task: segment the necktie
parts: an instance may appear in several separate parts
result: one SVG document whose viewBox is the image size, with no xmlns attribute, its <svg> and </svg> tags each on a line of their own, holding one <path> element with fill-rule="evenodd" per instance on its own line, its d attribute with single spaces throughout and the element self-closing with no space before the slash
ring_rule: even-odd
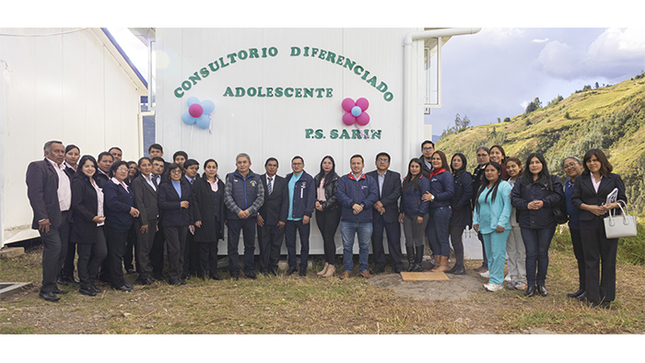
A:
<svg viewBox="0 0 645 363">
<path fill-rule="evenodd" d="M 272 178 L 268 178 L 268 194 L 271 195 L 272 191 Z"/>
</svg>

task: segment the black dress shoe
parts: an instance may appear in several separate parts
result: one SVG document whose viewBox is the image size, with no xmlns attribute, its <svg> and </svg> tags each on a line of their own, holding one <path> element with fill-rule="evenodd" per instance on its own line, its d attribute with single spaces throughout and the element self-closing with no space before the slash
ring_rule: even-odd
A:
<svg viewBox="0 0 645 363">
<path fill-rule="evenodd" d="M 68 292 L 69 291 L 62 290 L 57 287 L 56 286 L 52 292 L 55 294 L 59 294 L 57 295 L 63 294 L 67 294 Z"/>
<path fill-rule="evenodd" d="M 260 272 L 264 277 L 268 277 L 269 275 L 268 271 L 264 270 L 265 271 L 260 271 Z"/>
<path fill-rule="evenodd" d="M 600 305 L 600 303 L 598 302 L 594 302 L 587 300 L 586 303 L 587 306 L 591 308 L 594 308 Z"/>
<path fill-rule="evenodd" d="M 296 272 L 297 270 L 297 268 L 295 267 L 291 267 L 287 270 L 286 275 L 289 276 Z"/>
<path fill-rule="evenodd" d="M 78 292 L 84 295 L 91 296 L 96 296 L 97 294 L 97 292 L 90 288 L 85 288 L 81 287 Z"/>
<path fill-rule="evenodd" d="M 382 273 L 384 273 L 384 269 L 379 267 L 375 267 L 374 269 L 369 271 L 372 275 L 376 275 Z"/>
<path fill-rule="evenodd" d="M 132 274 L 136 273 L 136 270 L 132 268 L 128 269 L 127 270 L 127 274 Z"/>
<path fill-rule="evenodd" d="M 56 283 L 63 286 L 67 286 L 68 284 L 69 283 L 62 278 L 63 277 L 58 277 Z"/>
<path fill-rule="evenodd" d="M 304 276 L 302 277 L 306 276 L 307 272 L 307 269 L 305 268 L 301 268 L 299 272 L 299 276 Z"/>
<path fill-rule="evenodd" d="M 577 291 L 573 292 L 567 293 L 567 297 L 572 298 L 576 298 L 584 293 L 586 291 L 583 289 L 578 289 Z"/>
<path fill-rule="evenodd" d="M 237 273 L 231 273 L 231 279 L 235 280 L 235 281 L 239 280 L 239 272 Z"/>
<path fill-rule="evenodd" d="M 136 281 L 135 279 L 135 283 L 139 284 L 140 285 L 152 285 L 153 283 L 153 281 L 151 279 L 147 278 L 142 278 L 144 279 L 139 278 L 138 277 Z"/>
<path fill-rule="evenodd" d="M 531 297 L 535 295 L 536 291 L 536 287 L 534 286 L 528 286 L 524 294 L 525 297 Z"/>
<path fill-rule="evenodd" d="M 249 271 L 244 273 L 247 278 L 252 279 L 256 279 L 257 277 L 254 271 Z"/>
<path fill-rule="evenodd" d="M 587 295 L 586 297 L 586 292 L 583 292 L 582 294 L 576 297 L 577 300 L 582 302 L 586 301 Z"/>
<path fill-rule="evenodd" d="M 77 280 L 72 276 L 63 276 L 62 279 L 67 282 L 71 283 L 78 284 L 81 282 Z"/>
<path fill-rule="evenodd" d="M 544 285 L 537 285 L 537 292 L 542 296 L 547 296 L 547 291 Z"/>
<path fill-rule="evenodd" d="M 180 279 L 174 281 L 170 281 L 170 285 L 177 286 L 179 286 L 186 285 L 186 281 L 184 279 L 180 278 Z"/>
<path fill-rule="evenodd" d="M 127 284 L 125 284 L 119 287 L 114 287 L 113 285 L 112 289 L 123 292 L 130 292 L 132 290 L 132 286 L 128 287 Z"/>
<path fill-rule="evenodd" d="M 60 300 L 60 297 L 59 297 L 55 294 L 52 292 L 45 292 L 47 293 L 40 292 L 39 295 L 40 298 L 46 301 L 53 302 Z"/>
<path fill-rule="evenodd" d="M 153 276 L 153 280 L 154 279 L 158 281 L 164 281 L 164 278 L 162 274 L 154 274 Z"/>
<path fill-rule="evenodd" d="M 211 273 L 210 276 L 211 279 L 218 281 L 222 280 L 222 278 L 216 271 L 215 273 Z"/>
<path fill-rule="evenodd" d="M 604 309 L 610 309 L 611 302 L 607 301 L 600 303 L 600 307 Z"/>
<path fill-rule="evenodd" d="M 97 293 L 97 294 L 102 292 L 102 290 L 101 290 L 94 285 L 92 285 L 94 284 L 90 285 L 90 289 L 95 292 Z"/>
</svg>

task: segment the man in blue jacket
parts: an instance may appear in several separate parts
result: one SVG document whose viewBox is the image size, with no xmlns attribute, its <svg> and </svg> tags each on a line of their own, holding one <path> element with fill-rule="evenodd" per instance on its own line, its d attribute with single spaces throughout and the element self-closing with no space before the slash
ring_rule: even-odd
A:
<svg viewBox="0 0 645 363">
<path fill-rule="evenodd" d="M 358 233 L 359 255 L 359 273 L 366 278 L 372 277 L 368 269 L 369 243 L 373 229 L 372 222 L 372 207 L 378 200 L 378 187 L 376 181 L 371 177 L 363 173 L 364 161 L 362 155 L 356 154 L 350 158 L 351 172 L 341 177 L 337 187 L 337 198 L 342 207 L 340 229 L 343 242 L 343 258 L 345 271 L 341 277 L 342 279 L 350 277 L 353 270 L 353 252 L 354 238 Z"/>
<path fill-rule="evenodd" d="M 255 226 L 258 211 L 263 204 L 265 191 L 259 175 L 255 174 L 250 168 L 251 162 L 249 155 L 241 152 L 236 158 L 237 171 L 227 174 L 224 198 L 224 203 L 227 207 L 228 243 L 229 269 L 232 278 L 236 280 L 239 278 L 238 249 L 240 232 L 243 231 L 244 249 L 244 273 L 248 278 L 255 279 L 254 264 L 255 234 Z"/>
<path fill-rule="evenodd" d="M 316 193 L 313 177 L 304 171 L 304 162 L 303 158 L 299 156 L 295 156 L 292 160 L 292 167 L 293 173 L 288 174 L 285 178 L 288 184 L 288 196 L 289 200 L 288 209 L 288 215 L 285 230 L 285 241 L 288 252 L 288 262 L 289 268 L 286 274 L 291 275 L 297 270 L 296 266 L 296 229 L 300 235 L 301 249 L 300 269 L 299 276 L 306 276 L 309 251 L 310 219 L 315 207 Z"/>
</svg>

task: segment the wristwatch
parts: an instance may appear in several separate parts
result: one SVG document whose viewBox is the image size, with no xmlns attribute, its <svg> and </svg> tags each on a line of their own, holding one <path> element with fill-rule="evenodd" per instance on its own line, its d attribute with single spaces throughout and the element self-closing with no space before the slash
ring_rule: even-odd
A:
<svg viewBox="0 0 645 363">
<path fill-rule="evenodd" d="M 436 196 L 432 195 L 431 194 L 430 201 L 434 201 L 435 197 Z"/>
</svg>

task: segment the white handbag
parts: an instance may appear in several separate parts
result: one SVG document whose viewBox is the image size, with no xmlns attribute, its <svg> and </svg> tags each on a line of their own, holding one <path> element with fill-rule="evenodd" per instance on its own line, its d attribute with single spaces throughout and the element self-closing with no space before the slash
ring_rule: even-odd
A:
<svg viewBox="0 0 645 363">
<path fill-rule="evenodd" d="M 609 213 L 609 216 L 604 218 L 604 225 L 607 239 L 611 239 L 627 237 L 633 237 L 637 236 L 637 223 L 636 216 L 628 215 L 626 205 L 622 200 L 617 201 L 623 215 L 615 215 L 612 209 Z M 623 204 L 625 207 L 623 210 Z"/>
</svg>

